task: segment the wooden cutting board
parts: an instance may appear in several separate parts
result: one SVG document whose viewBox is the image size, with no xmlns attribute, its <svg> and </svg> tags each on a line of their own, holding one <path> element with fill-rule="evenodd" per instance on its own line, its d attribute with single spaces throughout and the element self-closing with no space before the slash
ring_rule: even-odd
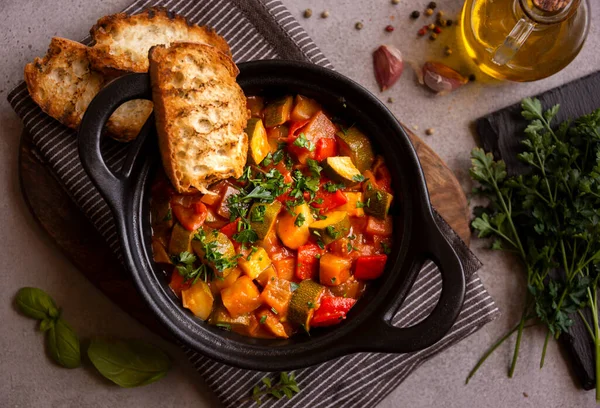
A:
<svg viewBox="0 0 600 408">
<path fill-rule="evenodd" d="M 46 231 L 58 247 L 89 280 L 114 302 L 140 322 L 165 338 L 173 339 L 149 310 L 137 292 L 124 266 L 118 261 L 105 241 L 72 200 L 35 150 L 30 135 L 25 131 L 22 136 L 19 154 L 19 173 L 22 192 L 29 209 L 42 228 Z M 408 131 L 424 170 L 432 202 L 436 209 L 466 243 L 470 242 L 469 213 L 466 197 L 453 173 L 435 152 L 413 133 Z"/>
</svg>

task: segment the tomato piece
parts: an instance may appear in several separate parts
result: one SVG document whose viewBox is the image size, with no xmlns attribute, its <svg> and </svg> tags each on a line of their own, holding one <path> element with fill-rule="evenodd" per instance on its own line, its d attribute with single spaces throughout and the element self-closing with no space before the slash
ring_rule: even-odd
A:
<svg viewBox="0 0 600 408">
<path fill-rule="evenodd" d="M 355 264 L 355 268 L 354 277 L 357 279 L 368 280 L 375 279 L 381 276 L 385 268 L 387 260 L 387 255 L 383 254 L 378 255 L 366 256 L 358 257 Z"/>
<path fill-rule="evenodd" d="M 345 319 L 346 315 L 356 302 L 356 300 L 352 298 L 336 297 L 325 297 L 321 299 L 321 303 L 319 307 L 315 312 L 312 318 L 310 325 L 313 327 L 321 327 L 335 325 Z"/>
<path fill-rule="evenodd" d="M 320 161 L 324 160 L 329 157 L 337 156 L 338 147 L 337 149 L 337 143 L 335 139 L 326 138 L 322 138 L 317 141 L 316 145 L 315 154 L 315 160 Z"/>
<path fill-rule="evenodd" d="M 298 137 L 301 132 L 298 132 L 306 125 L 307 125 L 310 120 L 309 118 L 309 120 L 305 120 L 296 122 L 293 122 L 289 128 L 288 135 L 288 142 L 292 142 Z"/>
<path fill-rule="evenodd" d="M 200 201 L 202 197 L 196 196 L 174 196 L 171 201 L 172 212 L 182 226 L 189 231 L 195 231 L 203 225 L 207 217 L 208 213 L 207 207 Z"/>
<path fill-rule="evenodd" d="M 222 227 L 219 231 L 228 237 L 228 238 L 233 239 L 233 235 L 237 233 L 237 228 L 239 220 L 239 218 L 232 222 Z"/>
<path fill-rule="evenodd" d="M 191 281 L 185 283 L 183 277 L 177 270 L 173 270 L 170 281 L 169 286 L 178 297 L 181 297 L 181 292 L 190 288 L 191 286 Z"/>
<path fill-rule="evenodd" d="M 347 197 L 343 194 L 341 190 L 337 190 L 335 193 L 331 193 L 324 190 L 319 190 L 316 195 L 315 200 L 311 205 L 315 208 L 319 208 L 321 215 L 331 210 L 347 203 L 348 201 Z"/>
<path fill-rule="evenodd" d="M 298 248 L 297 254 L 296 276 L 299 280 L 310 279 L 316 279 L 319 271 L 319 257 L 325 252 L 320 249 L 318 245 L 314 244 L 306 244 Z"/>
</svg>

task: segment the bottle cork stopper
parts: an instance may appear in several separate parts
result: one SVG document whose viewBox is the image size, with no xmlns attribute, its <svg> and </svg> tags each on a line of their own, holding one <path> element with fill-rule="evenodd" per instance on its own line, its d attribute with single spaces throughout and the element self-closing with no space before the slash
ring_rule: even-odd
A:
<svg viewBox="0 0 600 408">
<path fill-rule="evenodd" d="M 561 10 L 569 4 L 570 0 L 533 0 L 534 5 L 538 8 L 544 11 L 549 12 L 556 12 Z"/>
</svg>

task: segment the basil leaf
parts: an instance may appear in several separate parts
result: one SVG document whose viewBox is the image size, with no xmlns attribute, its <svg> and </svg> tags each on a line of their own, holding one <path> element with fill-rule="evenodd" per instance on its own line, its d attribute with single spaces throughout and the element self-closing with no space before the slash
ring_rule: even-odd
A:
<svg viewBox="0 0 600 408">
<path fill-rule="evenodd" d="M 59 318 L 54 321 L 54 324 L 50 324 L 46 333 L 46 344 L 48 352 L 54 361 L 66 368 L 75 368 L 79 366 L 81 362 L 80 351 L 80 345 L 78 337 L 71 327 L 62 319 Z"/>
<path fill-rule="evenodd" d="M 22 313 L 29 317 L 40 320 L 48 318 L 56 318 L 60 314 L 54 301 L 47 293 L 40 289 L 29 287 L 23 287 L 18 292 L 15 301 L 18 308 Z"/>
<path fill-rule="evenodd" d="M 112 341 L 96 338 L 91 341 L 88 351 L 88 356 L 93 364 L 103 376 L 120 386 L 128 388 L 146 385 L 158 380 L 165 376 L 170 367 L 170 359 L 165 353 L 156 347 L 144 342 L 135 340 L 120 341 Z"/>
</svg>

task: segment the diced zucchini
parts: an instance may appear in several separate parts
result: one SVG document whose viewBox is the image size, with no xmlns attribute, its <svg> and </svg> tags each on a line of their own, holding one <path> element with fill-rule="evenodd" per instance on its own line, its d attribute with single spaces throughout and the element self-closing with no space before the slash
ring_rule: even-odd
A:
<svg viewBox="0 0 600 408">
<path fill-rule="evenodd" d="M 153 238 L 152 243 L 153 258 L 156 263 L 163 263 L 170 264 L 172 263 L 163 245 L 159 240 Z"/>
<path fill-rule="evenodd" d="M 309 119 L 314 116 L 317 112 L 321 110 L 319 103 L 312 99 L 298 94 L 295 98 L 295 102 L 294 107 L 291 113 L 291 121 L 301 121 Z"/>
<path fill-rule="evenodd" d="M 249 139 L 249 144 L 248 155 L 250 163 L 259 165 L 270 151 L 270 147 L 265 128 L 261 119 L 257 118 L 252 118 L 247 121 L 247 126 L 245 131 Z"/>
<path fill-rule="evenodd" d="M 336 156 L 332 157 L 328 157 L 324 162 L 323 168 L 330 179 L 336 182 L 341 183 L 347 186 L 351 186 L 357 184 L 359 179 L 362 176 L 360 171 L 355 166 L 350 157 L 346 156 Z"/>
<path fill-rule="evenodd" d="M 183 307 L 188 308 L 196 316 L 204 320 L 208 319 L 212 310 L 214 299 L 208 284 L 200 280 L 192 285 L 189 289 L 183 290 L 181 294 Z"/>
<path fill-rule="evenodd" d="M 288 319 L 292 322 L 302 326 L 306 331 L 310 331 L 310 322 L 314 313 L 319 304 L 320 299 L 323 294 L 325 287 L 311 280 L 307 279 L 300 282 L 297 289 L 293 293 L 290 302 L 288 312 Z"/>
<path fill-rule="evenodd" d="M 293 97 L 290 95 L 288 95 L 271 102 L 267 105 L 264 111 L 264 125 L 269 128 L 283 124 L 289 120 L 293 104 Z"/>
<path fill-rule="evenodd" d="M 191 242 L 194 235 L 196 231 L 189 231 L 180 224 L 176 223 L 172 231 L 169 243 L 168 251 L 169 255 L 178 255 L 182 252 L 191 252 Z"/>
<path fill-rule="evenodd" d="M 260 239 L 264 239 L 272 230 L 275 224 L 278 215 L 282 206 L 281 202 L 276 200 L 269 204 L 263 203 L 254 203 L 251 208 L 249 214 L 249 218 L 251 227 L 257 234 Z"/>
<path fill-rule="evenodd" d="M 285 246 L 291 249 L 296 249 L 305 244 L 308 240 L 310 235 L 309 226 L 313 223 L 314 219 L 308 205 L 305 203 L 293 208 L 294 216 L 287 211 L 284 211 L 279 217 L 277 228 L 277 234 L 278 236 Z M 299 219 L 303 220 L 300 224 Z"/>
<path fill-rule="evenodd" d="M 264 107 L 264 98 L 259 96 L 250 96 L 246 97 L 248 111 L 249 109 L 252 117 L 259 118 L 262 116 L 262 111 Z"/>
<path fill-rule="evenodd" d="M 234 318 L 256 310 L 263 303 L 260 299 L 260 292 L 252 280 L 246 276 L 241 276 L 229 287 L 222 290 L 221 293 L 221 297 L 223 304 L 229 313 Z"/>
<path fill-rule="evenodd" d="M 363 207 L 363 199 L 362 201 L 363 194 L 360 192 L 343 192 L 347 199 L 348 199 L 347 203 L 336 209 L 338 210 L 347 212 L 349 216 L 363 217 L 365 214 Z"/>
<path fill-rule="evenodd" d="M 343 211 L 333 211 L 326 214 L 326 218 L 315 222 L 310 225 L 310 233 L 314 235 L 318 240 L 322 241 L 325 245 L 347 236 L 350 230 L 351 223 L 347 212 Z"/>
<path fill-rule="evenodd" d="M 230 273 L 233 268 L 228 268 L 221 270 L 218 260 L 211 259 L 214 255 L 220 254 L 219 260 L 228 260 L 235 256 L 235 249 L 230 239 L 224 234 L 217 230 L 213 230 L 208 228 L 204 228 L 204 242 L 194 239 L 191 244 L 194 251 L 201 261 L 209 265 L 213 270 L 217 276 L 225 278 Z M 207 252 L 207 248 L 210 248 L 210 259 L 206 259 Z"/>
<path fill-rule="evenodd" d="M 371 215 L 382 220 L 386 218 L 394 196 L 380 189 L 372 188 L 371 190 L 367 190 L 364 194 L 364 210 L 366 214 Z"/>
<path fill-rule="evenodd" d="M 213 325 L 223 326 L 229 328 L 233 330 L 240 330 L 249 327 L 251 322 L 249 313 L 240 315 L 235 318 L 231 316 L 225 307 L 220 303 L 214 310 L 209 319 L 209 323 Z"/>
<path fill-rule="evenodd" d="M 337 286 L 346 282 L 350 276 L 350 270 L 352 263 L 350 259 L 337 256 L 327 252 L 326 254 L 322 255 L 320 259 L 319 270 L 320 282 L 325 285 L 330 286 Z"/>
<path fill-rule="evenodd" d="M 243 257 L 238 260 L 238 265 L 247 276 L 251 279 L 256 279 L 265 269 L 271 265 L 271 260 L 264 248 L 260 247 L 257 247 L 256 251 L 250 254 L 246 257 Z"/>
<path fill-rule="evenodd" d="M 337 132 L 338 144 L 340 155 L 349 156 L 359 171 L 363 172 L 371 168 L 374 160 L 374 155 L 372 147 L 368 137 L 355 127 L 350 127 L 352 128 Z"/>
</svg>

